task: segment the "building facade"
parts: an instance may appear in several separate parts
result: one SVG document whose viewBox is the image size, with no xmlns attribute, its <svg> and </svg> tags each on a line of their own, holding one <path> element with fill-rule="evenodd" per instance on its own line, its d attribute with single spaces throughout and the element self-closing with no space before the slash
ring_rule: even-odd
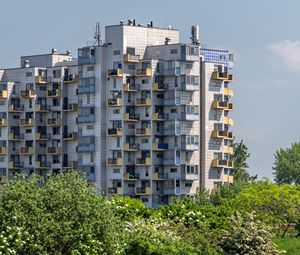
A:
<svg viewBox="0 0 300 255">
<path fill-rule="evenodd" d="M 1 142 L 0 168 L 3 183 L 15 173 L 36 173 L 45 177 L 66 169 L 75 169 L 85 172 L 88 180 L 96 183 L 103 193 L 110 195 L 126 195 L 138 198 L 147 205 L 154 207 L 169 203 L 174 196 L 181 198 L 194 195 L 200 185 L 208 189 L 216 188 L 221 183 L 232 182 L 232 168 L 230 140 L 234 137 L 229 129 L 232 123 L 228 113 L 233 107 L 229 101 L 232 94 L 229 84 L 233 79 L 229 71 L 232 66 L 231 55 L 226 51 L 202 49 L 196 39 L 187 44 L 179 42 L 179 31 L 175 29 L 154 27 L 152 21 L 148 26 L 136 25 L 134 21 L 105 27 L 105 42 L 96 46 L 89 46 L 78 49 L 78 59 L 73 59 L 70 53 L 58 54 L 54 48 L 50 54 L 21 57 L 21 68 L 0 70 L 0 86 Z"/>
</svg>

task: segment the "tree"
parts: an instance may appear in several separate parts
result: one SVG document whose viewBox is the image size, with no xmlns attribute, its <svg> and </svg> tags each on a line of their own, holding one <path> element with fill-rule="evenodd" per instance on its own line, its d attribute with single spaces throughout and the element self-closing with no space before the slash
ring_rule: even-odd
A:
<svg viewBox="0 0 300 255">
<path fill-rule="evenodd" d="M 291 148 L 281 149 L 275 153 L 275 162 L 273 168 L 274 172 L 275 180 L 278 184 L 284 183 L 300 185 L 300 143 L 292 143 Z"/>
<path fill-rule="evenodd" d="M 251 176 L 248 172 L 248 165 L 247 160 L 250 156 L 250 153 L 248 153 L 248 147 L 243 143 L 243 139 L 238 143 L 233 143 L 234 155 L 233 153 L 232 159 L 234 162 L 234 169 L 233 167 L 234 175 L 234 179 L 237 183 L 239 181 L 246 182 L 250 182 L 254 181 L 257 177 L 258 176 Z"/>
</svg>

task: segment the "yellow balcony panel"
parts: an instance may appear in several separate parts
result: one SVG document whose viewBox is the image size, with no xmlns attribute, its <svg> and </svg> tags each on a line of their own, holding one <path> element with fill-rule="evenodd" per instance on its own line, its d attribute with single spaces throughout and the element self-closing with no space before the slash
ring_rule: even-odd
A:
<svg viewBox="0 0 300 255">
<path fill-rule="evenodd" d="M 234 125 L 234 123 L 233 119 L 227 116 L 225 116 L 224 119 L 224 124 L 232 126 Z"/>
<path fill-rule="evenodd" d="M 125 63 L 139 63 L 140 59 L 140 55 L 132 55 L 127 53 L 123 55 L 123 59 Z"/>
<path fill-rule="evenodd" d="M 8 140 L 15 141 L 22 141 L 24 139 L 24 135 L 22 134 L 18 134 L 11 132 L 9 132 L 8 135 Z"/>
<path fill-rule="evenodd" d="M 31 99 L 29 98 L 34 98 L 35 96 L 36 95 L 34 90 L 30 89 L 29 90 L 25 90 L 21 91 L 21 97 L 27 98 Z"/>
<path fill-rule="evenodd" d="M 20 154 L 27 155 L 33 155 L 34 153 L 34 148 L 32 147 L 20 147 L 19 152 Z"/>
<path fill-rule="evenodd" d="M 138 181 L 139 179 L 139 174 L 134 173 L 134 174 L 126 172 L 126 173 L 123 174 L 123 179 L 126 181 Z"/>
<path fill-rule="evenodd" d="M 233 147 L 231 146 L 224 146 L 224 153 L 229 153 L 227 154 L 233 155 L 234 153 Z"/>
<path fill-rule="evenodd" d="M 8 97 L 8 90 L 4 90 L 0 91 L 0 99 L 7 99 Z"/>
<path fill-rule="evenodd" d="M 139 116 L 136 114 L 125 113 L 123 117 L 123 120 L 127 122 L 135 122 L 139 121 Z"/>
<path fill-rule="evenodd" d="M 47 82 L 47 78 L 45 77 L 43 77 L 39 75 L 37 76 L 35 76 L 35 83 L 40 84 L 46 84 Z"/>
<path fill-rule="evenodd" d="M 60 155 L 62 152 L 62 147 L 47 147 L 47 154 L 58 155 Z"/>
<path fill-rule="evenodd" d="M 0 155 L 2 155 L 3 156 L 8 154 L 8 150 L 7 147 L 0 147 Z"/>
<path fill-rule="evenodd" d="M 20 119 L 20 126 L 33 126 L 34 124 L 34 119 L 30 118 L 28 119 Z"/>
<path fill-rule="evenodd" d="M 123 128 L 109 128 L 107 134 L 109 136 L 114 136 L 118 137 L 123 135 Z"/>
<path fill-rule="evenodd" d="M 156 181 L 161 180 L 166 180 L 168 176 L 166 175 L 168 174 L 159 173 L 156 172 L 152 173 L 152 180 Z"/>
<path fill-rule="evenodd" d="M 123 164 L 123 159 L 121 158 L 108 158 L 107 163 L 107 165 L 116 166 L 122 166 Z"/>
<path fill-rule="evenodd" d="M 123 145 L 123 150 L 125 151 L 129 151 L 133 152 L 138 151 L 139 147 L 139 146 L 135 144 L 125 143 Z"/>
<path fill-rule="evenodd" d="M 164 91 L 164 87 L 163 86 L 158 84 L 159 83 L 153 83 L 152 86 L 152 91 L 157 92 Z"/>
<path fill-rule="evenodd" d="M 116 188 L 108 188 L 107 190 L 107 194 L 110 195 L 123 195 L 124 193 L 123 189 L 122 187 L 118 187 Z"/>
<path fill-rule="evenodd" d="M 152 188 L 150 187 L 140 188 L 136 187 L 135 192 L 136 195 L 151 195 L 152 193 Z"/>
<path fill-rule="evenodd" d="M 135 131 L 135 135 L 138 136 L 151 136 L 152 134 L 152 129 L 150 128 L 136 128 Z"/>
<path fill-rule="evenodd" d="M 163 151 L 168 149 L 168 144 L 166 143 L 152 143 L 152 150 L 155 151 Z"/>
<path fill-rule="evenodd" d="M 50 135 L 44 134 L 42 134 L 38 132 L 36 133 L 35 134 L 35 138 L 36 140 L 45 141 L 49 140 L 51 138 Z"/>
<path fill-rule="evenodd" d="M 153 163 L 152 162 L 151 158 L 150 158 L 146 157 L 148 158 L 136 158 L 136 166 L 149 166 Z"/>
<path fill-rule="evenodd" d="M 19 162 L 9 161 L 8 164 L 8 168 L 13 169 L 21 169 L 23 165 L 21 162 Z"/>
<path fill-rule="evenodd" d="M 232 97 L 234 96 L 234 92 L 233 89 L 225 88 L 224 89 L 224 95 Z"/>
<path fill-rule="evenodd" d="M 233 183 L 233 176 L 232 175 L 224 174 L 223 177 L 223 183 Z"/>
<path fill-rule="evenodd" d="M 71 103 L 73 104 L 66 105 L 63 110 L 65 112 L 73 112 L 78 110 L 78 104 L 76 103 Z"/>
<path fill-rule="evenodd" d="M 117 98 L 113 99 L 107 99 L 107 106 L 116 107 L 121 107 L 123 104 L 123 100 L 120 98 Z"/>
<path fill-rule="evenodd" d="M 66 84 L 75 83 L 78 81 L 78 75 L 74 74 L 72 74 L 64 76 L 64 80 L 62 81 Z"/>
<path fill-rule="evenodd" d="M 109 76 L 118 77 L 123 77 L 124 71 L 123 73 L 123 69 L 108 69 L 107 75 Z"/>
<path fill-rule="evenodd" d="M 52 90 L 48 91 L 47 95 L 48 95 L 49 98 L 52 98 L 61 97 L 62 93 L 61 89 L 55 89 L 57 90 Z"/>
<path fill-rule="evenodd" d="M 220 80 L 228 82 L 233 82 L 234 78 L 232 74 L 230 74 L 227 72 L 222 72 L 214 71 L 212 74 L 212 79 L 215 80 Z"/>
<path fill-rule="evenodd" d="M 213 109 L 224 110 L 233 110 L 233 104 L 228 102 L 218 101 L 213 101 L 212 106 Z"/>
<path fill-rule="evenodd" d="M 138 69 L 136 73 L 136 76 L 145 77 L 151 77 L 152 75 L 152 68 L 146 68 L 142 69 Z"/>
<path fill-rule="evenodd" d="M 155 112 L 152 114 L 152 120 L 155 121 L 164 121 L 165 119 L 165 117 L 163 113 L 159 113 Z"/>
<path fill-rule="evenodd" d="M 3 127 L 7 127 L 8 123 L 8 120 L 6 119 L 0 119 L 0 126 Z"/>
<path fill-rule="evenodd" d="M 36 104 L 35 107 L 35 111 L 38 112 L 49 112 L 49 110 L 50 110 L 48 106 L 40 104 Z"/>
<path fill-rule="evenodd" d="M 47 119 L 47 125 L 50 126 L 61 126 L 62 124 L 62 119 L 60 118 L 49 118 L 51 119 Z"/>
<path fill-rule="evenodd" d="M 126 84 L 123 84 L 123 90 L 126 92 L 138 92 L 139 90 L 138 86 L 137 85 L 133 85 L 128 83 L 124 83 Z"/>
<path fill-rule="evenodd" d="M 70 162 L 63 162 L 63 168 L 66 169 L 70 169 L 74 170 L 78 169 L 78 162 L 76 161 L 72 161 Z"/>
<path fill-rule="evenodd" d="M 137 100 L 136 98 L 135 104 L 136 106 L 140 106 L 147 107 L 152 105 L 152 99 L 150 98 L 138 98 Z"/>
<path fill-rule="evenodd" d="M 22 113 L 24 110 L 24 106 L 16 106 L 13 104 L 9 104 L 8 107 L 8 112 L 17 113 Z"/>
<path fill-rule="evenodd" d="M 3 175 L 1 176 L 0 177 L 0 183 L 3 184 L 8 182 L 8 180 L 7 176 Z"/>
<path fill-rule="evenodd" d="M 232 160 L 224 160 L 214 159 L 212 162 L 212 166 L 216 168 L 233 168 L 234 164 Z"/>
<path fill-rule="evenodd" d="M 51 164 L 49 162 L 45 162 L 37 161 L 35 163 L 35 168 L 42 169 L 46 169 L 50 168 Z"/>
<path fill-rule="evenodd" d="M 218 139 L 224 139 L 233 140 L 234 138 L 234 136 L 232 132 L 219 130 L 213 130 L 213 138 Z"/>
<path fill-rule="evenodd" d="M 66 141 L 73 141 L 77 140 L 78 136 L 78 133 L 77 132 L 73 132 L 69 134 L 63 138 L 65 142 Z"/>
</svg>

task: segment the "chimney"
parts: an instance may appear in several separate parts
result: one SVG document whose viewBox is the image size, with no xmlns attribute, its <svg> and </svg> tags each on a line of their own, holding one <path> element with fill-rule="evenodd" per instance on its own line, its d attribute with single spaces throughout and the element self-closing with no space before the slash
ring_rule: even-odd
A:
<svg viewBox="0 0 300 255">
<path fill-rule="evenodd" d="M 51 52 L 52 54 L 56 54 L 57 53 L 57 49 L 56 48 L 52 48 Z"/>
</svg>

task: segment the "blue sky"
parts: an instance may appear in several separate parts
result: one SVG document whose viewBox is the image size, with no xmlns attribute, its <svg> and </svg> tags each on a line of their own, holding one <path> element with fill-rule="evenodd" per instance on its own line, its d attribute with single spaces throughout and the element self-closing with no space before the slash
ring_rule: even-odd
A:
<svg viewBox="0 0 300 255">
<path fill-rule="evenodd" d="M 70 50 L 76 55 L 77 48 L 85 45 L 87 41 L 92 41 L 92 27 L 94 22 L 99 21 L 103 29 L 105 25 L 116 24 L 120 21 L 135 18 L 137 22 L 145 24 L 153 19 L 155 25 L 164 27 L 170 25 L 181 30 L 181 41 L 189 41 L 191 25 L 196 24 L 200 25 L 200 38 L 202 43 L 210 47 L 229 49 L 235 54 L 235 82 L 233 86 L 235 93 L 235 110 L 233 114 L 235 119 L 234 131 L 238 140 L 243 139 L 251 154 L 249 162 L 251 173 L 272 178 L 272 165 L 274 161 L 274 153 L 281 147 L 286 147 L 299 139 L 300 121 L 298 112 L 300 89 L 299 83 L 300 65 L 300 36 L 299 32 L 300 16 L 300 1 L 278 1 L 264 0 L 240 1 L 236 0 L 220 1 L 189 0 L 183 1 L 159 0 L 103 1 L 87 0 L 83 1 L 35 0 L 20 1 L 12 0 L 2 0 L 0 4 L 1 10 L 0 21 L 1 27 L 0 46 L 0 66 L 5 68 L 19 66 L 19 56 L 50 52 L 51 48 L 56 48 L 62 52 Z"/>
</svg>

